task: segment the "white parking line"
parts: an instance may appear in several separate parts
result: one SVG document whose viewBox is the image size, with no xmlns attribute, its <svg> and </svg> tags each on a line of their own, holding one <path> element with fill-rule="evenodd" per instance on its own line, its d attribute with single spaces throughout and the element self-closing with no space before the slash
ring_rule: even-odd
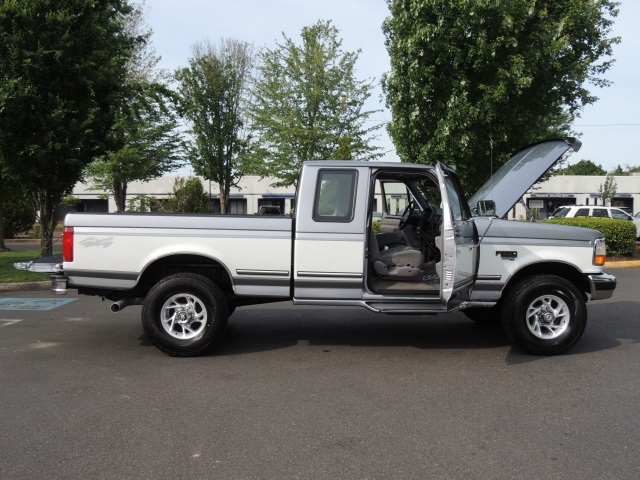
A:
<svg viewBox="0 0 640 480">
<path fill-rule="evenodd" d="M 9 326 L 17 323 L 23 320 L 21 319 L 0 319 L 0 328 Z"/>
</svg>

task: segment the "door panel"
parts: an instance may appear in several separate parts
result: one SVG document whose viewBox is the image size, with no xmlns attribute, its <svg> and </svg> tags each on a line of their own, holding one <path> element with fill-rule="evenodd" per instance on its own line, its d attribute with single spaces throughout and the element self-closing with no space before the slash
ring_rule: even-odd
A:
<svg viewBox="0 0 640 480">
<path fill-rule="evenodd" d="M 458 179 L 453 170 L 438 161 L 436 168 L 442 194 L 443 208 L 443 241 L 442 264 L 443 277 L 442 282 L 442 300 L 448 309 L 453 308 L 469 297 L 469 290 L 473 286 L 477 273 L 479 258 L 479 241 L 477 231 Z"/>
<path fill-rule="evenodd" d="M 353 299 L 360 299 L 362 295 L 364 265 L 365 225 L 368 185 L 368 169 L 308 166 L 306 170 L 307 178 L 314 181 L 299 187 L 315 194 L 302 196 L 299 200 L 294 245 L 293 270 L 294 290 L 294 300 Z"/>
</svg>

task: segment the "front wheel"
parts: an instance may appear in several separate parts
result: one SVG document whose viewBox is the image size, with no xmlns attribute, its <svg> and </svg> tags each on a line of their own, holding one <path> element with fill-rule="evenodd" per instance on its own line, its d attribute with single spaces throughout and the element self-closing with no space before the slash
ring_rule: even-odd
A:
<svg viewBox="0 0 640 480">
<path fill-rule="evenodd" d="M 155 346 L 165 353 L 174 356 L 196 356 L 205 352 L 215 341 L 228 319 L 227 303 L 221 291 L 213 281 L 200 275 L 187 273 L 179 273 L 164 278 L 151 289 L 145 299 L 142 311 L 142 322 L 145 332 Z"/>
<path fill-rule="evenodd" d="M 511 288 L 504 299 L 501 313 L 503 328 L 510 339 L 525 350 L 536 355 L 553 355 L 562 353 L 575 345 L 583 334 L 586 327 L 587 319 L 586 302 L 581 292 L 571 283 L 563 278 L 552 275 L 539 275 L 523 279 Z"/>
</svg>

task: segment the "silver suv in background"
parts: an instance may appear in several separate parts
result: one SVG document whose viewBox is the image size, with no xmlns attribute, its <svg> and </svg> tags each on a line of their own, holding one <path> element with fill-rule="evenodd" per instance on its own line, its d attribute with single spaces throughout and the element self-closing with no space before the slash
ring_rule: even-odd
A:
<svg viewBox="0 0 640 480">
<path fill-rule="evenodd" d="M 588 217 L 607 218 L 633 221 L 636 227 L 636 238 L 640 238 L 640 218 L 633 217 L 623 210 L 616 207 L 580 205 L 570 205 L 566 206 L 561 206 L 554 211 L 548 218 L 565 218 Z"/>
</svg>

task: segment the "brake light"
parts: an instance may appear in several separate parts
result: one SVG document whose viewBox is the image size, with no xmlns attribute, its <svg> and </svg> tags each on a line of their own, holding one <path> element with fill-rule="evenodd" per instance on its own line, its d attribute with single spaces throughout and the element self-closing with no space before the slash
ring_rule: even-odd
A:
<svg viewBox="0 0 640 480">
<path fill-rule="evenodd" d="M 601 266 L 605 265 L 606 259 L 606 244 L 604 239 L 597 239 L 594 244 L 594 251 L 593 264 L 597 266 Z"/>
<path fill-rule="evenodd" d="M 62 242 L 63 250 L 62 248 L 63 254 L 63 258 L 65 262 L 73 262 L 73 249 L 74 231 L 74 227 L 65 227 L 64 229 Z"/>
</svg>

